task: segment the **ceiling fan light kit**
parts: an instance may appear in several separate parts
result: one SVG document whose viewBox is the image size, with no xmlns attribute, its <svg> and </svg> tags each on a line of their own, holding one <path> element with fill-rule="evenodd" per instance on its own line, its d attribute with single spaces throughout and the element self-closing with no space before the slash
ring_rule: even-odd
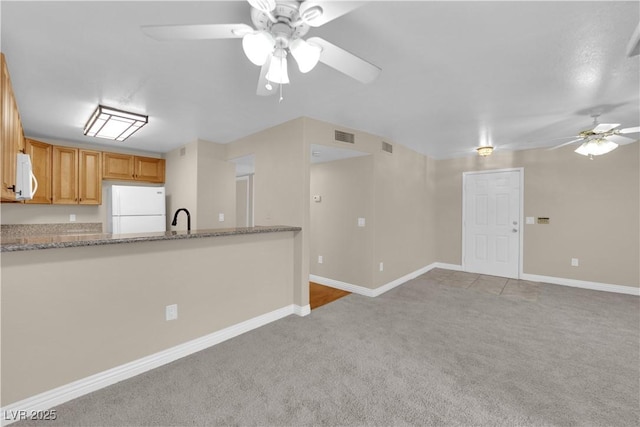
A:
<svg viewBox="0 0 640 427">
<path fill-rule="evenodd" d="M 494 147 L 492 146 L 482 146 L 477 148 L 476 149 L 476 150 L 481 157 L 486 157 L 492 154 L 494 149 Z"/>
<path fill-rule="evenodd" d="M 595 156 L 606 154 L 612 151 L 618 147 L 618 144 L 612 141 L 606 139 L 600 138 L 596 138 L 585 142 L 578 147 L 575 152 L 582 155 L 587 156 L 591 159 Z"/>
<path fill-rule="evenodd" d="M 380 68 L 335 45 L 319 37 L 312 37 L 307 40 L 302 39 L 312 27 L 319 27 L 360 7 L 362 2 L 323 0 L 248 0 L 253 27 L 242 23 L 230 24 L 166 25 L 143 26 L 142 30 L 149 36 L 160 41 L 242 38 L 242 45 L 246 56 L 255 65 L 261 67 L 256 94 L 263 96 L 274 95 L 277 89 L 273 84 L 289 84 L 287 54 L 291 53 L 301 73 L 308 73 L 320 62 L 344 74 L 365 84 L 373 82 L 381 72 Z M 279 88 L 282 100 L 282 87 Z"/>
<path fill-rule="evenodd" d="M 640 133 L 640 127 L 632 127 L 621 129 L 615 129 L 621 125 L 617 123 L 611 124 L 602 124 L 598 122 L 598 114 L 593 114 L 593 128 L 579 132 L 571 141 L 560 144 L 549 149 L 553 150 L 576 143 L 581 142 L 581 144 L 574 152 L 582 155 L 587 156 L 591 159 L 595 156 L 606 154 L 614 150 L 620 145 L 625 145 L 635 142 L 637 139 L 627 137 L 621 135 L 626 134 Z"/>
<path fill-rule="evenodd" d="M 271 58 L 268 71 L 266 75 L 266 79 L 271 82 L 279 84 L 288 84 L 290 83 L 288 75 L 286 52 L 283 48 L 278 48 L 274 53 Z"/>
<path fill-rule="evenodd" d="M 244 52 L 248 59 L 254 64 L 261 67 L 275 48 L 276 42 L 272 35 L 265 31 L 258 31 L 260 32 L 251 33 L 244 35 L 242 43 Z"/>
</svg>

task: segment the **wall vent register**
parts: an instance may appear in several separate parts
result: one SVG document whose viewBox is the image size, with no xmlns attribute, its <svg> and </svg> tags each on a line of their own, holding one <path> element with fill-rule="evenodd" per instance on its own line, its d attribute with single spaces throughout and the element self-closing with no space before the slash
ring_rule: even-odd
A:
<svg viewBox="0 0 640 427">
<path fill-rule="evenodd" d="M 351 133 L 346 132 L 337 130 L 335 130 L 335 140 L 347 143 L 354 144 L 355 142 L 355 135 Z"/>
</svg>

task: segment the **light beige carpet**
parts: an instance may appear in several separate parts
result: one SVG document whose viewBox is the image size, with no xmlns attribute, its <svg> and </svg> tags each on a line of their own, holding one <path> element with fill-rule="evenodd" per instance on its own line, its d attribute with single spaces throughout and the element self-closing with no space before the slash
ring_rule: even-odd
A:
<svg viewBox="0 0 640 427">
<path fill-rule="evenodd" d="M 496 283 L 479 286 L 451 286 L 453 280 L 464 282 L 464 277 L 455 274 L 449 283 L 441 270 L 432 272 L 374 299 L 353 294 L 313 311 L 308 317 L 291 316 L 171 364 L 57 407 L 58 420 L 39 423 L 46 426 L 133 425 L 330 425 L 545 426 L 636 426 L 640 422 L 639 393 L 640 306 L 638 297 L 549 285 L 537 287 L 535 299 L 495 293 Z M 15 425 L 37 424 L 23 421 Z"/>
</svg>

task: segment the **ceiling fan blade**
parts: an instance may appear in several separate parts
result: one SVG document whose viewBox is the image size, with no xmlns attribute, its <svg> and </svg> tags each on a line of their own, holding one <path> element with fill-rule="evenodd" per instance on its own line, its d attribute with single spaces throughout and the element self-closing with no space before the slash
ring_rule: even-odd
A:
<svg viewBox="0 0 640 427">
<path fill-rule="evenodd" d="M 247 34 L 255 31 L 251 26 L 244 24 L 204 24 L 200 25 L 160 25 L 142 26 L 141 29 L 147 36 L 160 41 L 185 40 L 199 40 L 218 39 L 241 38 Z"/>
<path fill-rule="evenodd" d="M 608 140 L 620 145 L 623 145 L 632 143 L 636 141 L 636 139 L 631 138 L 619 135 L 611 135 L 604 138 L 604 139 Z"/>
<path fill-rule="evenodd" d="M 584 140 L 584 138 L 579 138 L 574 140 L 555 146 L 547 149 L 549 150 L 553 150 L 558 149 L 565 146 Z"/>
<path fill-rule="evenodd" d="M 598 124 L 593 130 L 594 133 L 602 133 L 607 132 L 621 125 L 619 124 Z"/>
<path fill-rule="evenodd" d="M 638 127 L 627 128 L 619 130 L 620 135 L 621 134 L 638 133 L 640 132 L 640 126 Z"/>
<path fill-rule="evenodd" d="M 325 40 L 318 37 L 313 37 L 306 40 L 310 43 L 320 46 L 322 50 L 319 61 L 365 84 L 373 82 L 381 72 L 380 68 Z"/>
<path fill-rule="evenodd" d="M 268 96 L 272 95 L 276 93 L 279 86 L 279 84 L 270 82 L 266 79 L 266 75 L 268 71 L 270 62 L 270 58 L 269 57 L 263 66 L 262 66 L 258 82 L 256 94 L 260 96 Z"/>
<path fill-rule="evenodd" d="M 300 4 L 299 10 L 300 16 L 304 18 L 306 14 L 310 17 L 304 21 L 313 27 L 318 27 L 326 23 L 342 16 L 356 9 L 364 4 L 363 2 L 343 1 L 329 1 L 307 0 Z M 322 13 L 317 14 L 318 10 Z"/>
</svg>

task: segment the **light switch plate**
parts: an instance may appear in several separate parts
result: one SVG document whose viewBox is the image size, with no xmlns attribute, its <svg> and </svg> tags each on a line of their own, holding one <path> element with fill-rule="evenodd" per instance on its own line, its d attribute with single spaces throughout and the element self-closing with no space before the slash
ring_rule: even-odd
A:
<svg viewBox="0 0 640 427">
<path fill-rule="evenodd" d="M 358 218 L 358 227 L 365 227 L 365 218 Z"/>
<path fill-rule="evenodd" d="M 324 256 L 320 255 L 318 257 L 318 262 L 319 264 L 323 264 L 323 257 Z"/>
<path fill-rule="evenodd" d="M 178 309 L 177 304 L 167 305 L 165 311 L 165 315 L 166 321 L 174 320 L 178 318 Z"/>
<path fill-rule="evenodd" d="M 572 258 L 571 261 L 571 266 L 578 267 L 579 265 L 579 259 L 575 258 Z"/>
<path fill-rule="evenodd" d="M 76 214 L 70 214 L 69 217 L 69 221 L 71 222 L 75 222 L 76 220 Z"/>
<path fill-rule="evenodd" d="M 535 224 L 535 217 L 526 217 L 526 224 L 530 225 L 531 224 Z"/>
<path fill-rule="evenodd" d="M 219 217 L 218 215 L 219 222 L 224 222 L 225 219 L 223 218 L 225 218 L 224 213 L 219 213 Z"/>
</svg>

